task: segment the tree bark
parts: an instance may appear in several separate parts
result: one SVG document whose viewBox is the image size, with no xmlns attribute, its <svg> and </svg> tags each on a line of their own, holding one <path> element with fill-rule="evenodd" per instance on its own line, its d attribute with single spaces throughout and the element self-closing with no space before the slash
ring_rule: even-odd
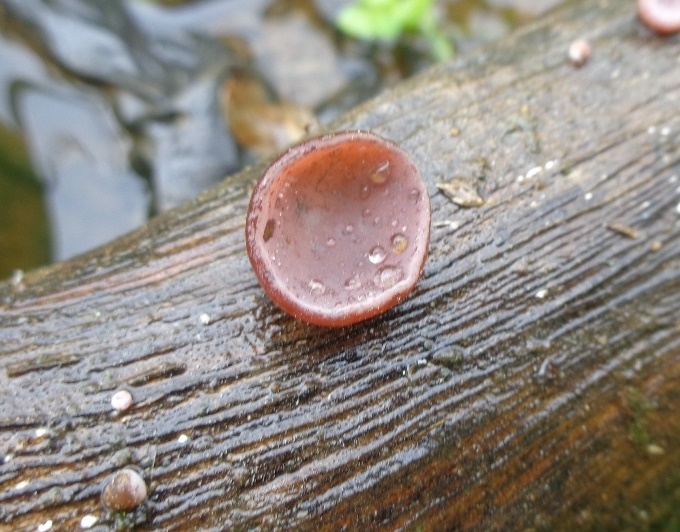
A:
<svg viewBox="0 0 680 532">
<path fill-rule="evenodd" d="M 250 268 L 244 245 L 244 220 L 250 191 L 263 165 L 232 176 L 191 203 L 158 217 L 140 230 L 74 260 L 33 271 L 0 287 L 0 529 L 31 530 L 51 519 L 54 529 L 76 530 L 84 515 L 95 515 L 103 527 L 135 524 L 142 529 L 386 529 L 631 528 L 678 522 L 680 462 L 680 39 L 655 37 L 636 20 L 633 2 L 583 2 L 551 15 L 486 50 L 433 69 L 368 102 L 334 123 L 332 129 L 368 129 L 398 142 L 415 158 L 427 183 L 434 211 L 430 255 L 416 291 L 402 305 L 362 325 L 332 330 L 308 326 L 282 313 L 266 299 Z M 105 512 L 99 500 L 106 478 L 125 464 L 139 469 L 150 490 L 141 508 L 125 516 Z M 463 177 L 485 198 L 482 207 L 462 209 L 438 192 L 437 183 Z M 594 50 L 587 64 L 577 69 L 566 61 L 569 42 L 584 36 Z M 116 389 L 130 389 L 136 404 L 125 413 L 112 414 L 110 399 Z"/>
</svg>

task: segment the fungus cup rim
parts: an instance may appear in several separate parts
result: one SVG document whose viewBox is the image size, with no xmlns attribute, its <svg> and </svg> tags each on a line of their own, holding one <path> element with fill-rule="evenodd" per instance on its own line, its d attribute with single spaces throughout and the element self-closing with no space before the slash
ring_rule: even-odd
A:
<svg viewBox="0 0 680 532">
<path fill-rule="evenodd" d="M 421 276 L 428 253 L 430 234 L 431 210 L 428 192 L 419 170 L 408 153 L 392 141 L 365 130 L 347 130 L 311 137 L 289 148 L 268 165 L 253 190 L 247 211 L 245 232 L 247 253 L 253 270 L 264 291 L 275 304 L 293 317 L 318 326 L 339 327 L 354 324 L 376 316 L 398 304 L 412 292 Z M 307 304 L 294 294 L 277 275 L 268 268 L 265 251 L 257 236 L 258 220 L 264 209 L 264 203 L 273 187 L 284 177 L 286 168 L 313 152 L 331 149 L 347 142 L 368 142 L 388 151 L 409 167 L 410 175 L 418 186 L 422 202 L 421 226 L 419 235 L 422 239 L 421 248 L 411 261 L 406 275 L 393 286 L 383 291 L 371 300 L 339 308 L 324 308 Z"/>
</svg>

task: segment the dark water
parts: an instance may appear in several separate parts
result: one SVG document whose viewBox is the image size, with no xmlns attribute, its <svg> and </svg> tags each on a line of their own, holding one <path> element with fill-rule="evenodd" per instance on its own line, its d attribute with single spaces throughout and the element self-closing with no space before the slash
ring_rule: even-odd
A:
<svg viewBox="0 0 680 532">
<path fill-rule="evenodd" d="M 432 61 L 416 36 L 394 47 L 359 44 L 338 34 L 331 22 L 344 2 L 336 0 L 209 0 L 169 8 L 142 0 L 2 0 L 0 8 L 0 277 L 73 256 L 142 225 L 151 215 L 183 202 L 259 156 L 270 155 L 309 126 L 310 116 L 323 123 L 384 87 L 428 65 Z M 536 15 L 560 0 L 533 2 L 519 0 L 467 1 L 438 4 L 443 30 L 460 52 L 504 35 L 515 25 Z"/>
</svg>

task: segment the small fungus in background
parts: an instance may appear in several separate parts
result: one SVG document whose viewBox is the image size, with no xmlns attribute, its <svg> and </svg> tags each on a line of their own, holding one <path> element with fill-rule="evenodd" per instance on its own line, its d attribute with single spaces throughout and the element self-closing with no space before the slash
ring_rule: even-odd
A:
<svg viewBox="0 0 680 532">
<path fill-rule="evenodd" d="M 126 390 L 120 390 L 113 394 L 110 401 L 112 408 L 118 412 L 122 412 L 128 410 L 132 406 L 133 402 L 133 398 L 130 392 Z"/>
<path fill-rule="evenodd" d="M 368 132 L 350 131 L 313 138 L 291 148 L 270 165 L 256 186 L 251 199 L 246 222 L 246 240 L 248 255 L 257 278 L 268 296 L 283 310 L 297 318 L 317 325 L 335 327 L 356 323 L 382 313 L 402 301 L 414 288 L 422 272 L 429 244 L 430 218 L 429 198 L 420 174 L 411 158 L 396 144 Z"/>
<path fill-rule="evenodd" d="M 637 7 L 638 16 L 647 27 L 658 34 L 663 35 L 669 35 L 680 31 L 680 0 L 637 0 Z"/>
<path fill-rule="evenodd" d="M 146 484 L 142 477 L 134 470 L 129 468 L 125 468 L 118 471 L 111 476 L 103 490 L 102 495 L 102 502 L 108 508 L 114 511 L 131 511 L 141 504 L 145 499 L 147 495 L 147 489 Z"/>
<path fill-rule="evenodd" d="M 569 62 L 576 67 L 581 67 L 587 62 L 591 55 L 592 49 L 589 43 L 583 39 L 577 39 L 571 43 L 568 52 Z"/>
</svg>

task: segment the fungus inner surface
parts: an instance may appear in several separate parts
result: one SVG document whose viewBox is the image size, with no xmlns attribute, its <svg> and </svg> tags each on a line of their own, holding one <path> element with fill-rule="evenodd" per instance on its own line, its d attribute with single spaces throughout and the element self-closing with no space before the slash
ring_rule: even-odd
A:
<svg viewBox="0 0 680 532">
<path fill-rule="evenodd" d="M 418 170 L 406 154 L 391 143 L 369 134 L 344 134 L 315 139 L 290 150 L 269 168 L 258 186 L 262 195 L 250 208 L 255 220 L 253 224 L 256 259 L 253 263 L 263 285 L 275 302 L 297 317 L 325 325 L 345 324 L 367 318 L 395 304 L 411 291 L 420 275 L 428 246 L 430 217 L 429 200 Z"/>
</svg>

